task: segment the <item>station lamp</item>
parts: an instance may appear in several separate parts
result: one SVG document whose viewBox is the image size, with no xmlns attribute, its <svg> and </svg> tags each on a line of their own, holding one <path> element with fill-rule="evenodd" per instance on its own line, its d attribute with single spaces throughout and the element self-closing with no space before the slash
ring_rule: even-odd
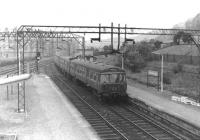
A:
<svg viewBox="0 0 200 140">
<path fill-rule="evenodd" d="M 133 39 L 126 38 L 125 41 L 126 42 L 133 42 L 133 44 L 135 44 L 135 40 Z"/>
<path fill-rule="evenodd" d="M 100 38 L 91 38 L 91 43 L 93 43 L 93 41 L 99 41 L 100 43 Z"/>
</svg>

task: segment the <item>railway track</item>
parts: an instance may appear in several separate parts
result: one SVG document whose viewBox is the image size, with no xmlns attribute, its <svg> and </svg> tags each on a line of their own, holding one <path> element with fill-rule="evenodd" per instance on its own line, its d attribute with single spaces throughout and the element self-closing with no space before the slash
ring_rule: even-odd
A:
<svg viewBox="0 0 200 140">
<path fill-rule="evenodd" d="M 17 66 L 15 63 L 14 65 L 6 66 L 7 67 L 2 67 L 0 70 L 0 76 L 11 75 L 16 74 L 18 72 L 17 67 Z M 36 66 L 35 62 L 30 62 L 30 72 L 36 71 Z M 41 61 L 38 66 L 38 67 L 42 67 L 46 66 L 47 63 L 50 63 L 50 60 L 44 60 L 46 61 Z M 27 72 L 27 63 L 25 63 L 25 67 L 24 71 Z M 22 67 L 21 65 L 21 69 L 22 71 Z"/>
<path fill-rule="evenodd" d="M 143 118 L 151 122 L 156 122 L 156 125 L 158 125 L 160 127 L 168 131 L 169 133 L 172 133 L 173 135 L 176 135 L 184 139 L 199 140 L 200 138 L 199 135 L 197 133 L 194 133 L 195 131 L 192 131 L 190 129 L 188 129 L 188 127 L 183 127 L 183 125 L 178 125 L 178 123 L 176 123 L 176 121 L 181 121 L 178 118 L 173 118 L 173 120 L 176 120 L 175 122 L 171 121 L 170 119 L 167 119 L 162 116 L 160 114 L 154 113 L 155 111 L 151 111 L 151 109 L 150 110 L 145 108 L 145 107 L 137 102 L 135 102 L 131 100 L 130 102 L 131 102 L 131 104 L 129 104 L 129 105 L 124 107 L 125 109 L 126 110 L 130 112 L 133 112 L 139 116 L 141 116 Z M 185 122 L 182 122 L 182 123 L 185 123 Z M 178 119 L 178 120 L 175 119 Z"/>
<path fill-rule="evenodd" d="M 145 114 L 138 113 L 138 110 L 134 110 L 130 104 L 126 104 L 114 105 L 98 102 L 90 93 L 86 93 L 83 89 L 83 87 L 77 87 L 77 85 L 71 84 L 72 83 L 59 74 L 55 75 L 56 72 L 50 74 L 49 69 L 55 69 L 52 67 L 48 68 L 47 72 L 51 77 L 56 84 L 62 91 L 68 97 L 84 117 L 91 125 L 97 133 L 102 139 L 127 139 L 160 140 L 175 140 L 194 139 L 194 137 L 189 137 L 178 133 L 173 131 L 176 129 L 171 129 L 159 123 L 154 122 L 152 118 L 148 118 Z"/>
<path fill-rule="evenodd" d="M 101 138 L 105 140 L 109 140 L 113 139 L 118 140 L 129 140 L 123 134 L 105 119 L 104 120 L 104 116 L 103 116 L 89 104 L 73 89 L 68 85 L 65 82 L 61 77 L 57 75 L 58 76 L 51 75 L 51 77 L 53 80 L 62 91 L 63 93 L 67 95 L 68 99 L 69 97 L 71 102 L 72 101 L 76 108 L 78 108 L 80 112 L 96 131 Z M 72 93 L 70 94 L 68 94 L 69 92 L 69 88 Z M 63 88 L 64 87 L 66 88 Z"/>
<path fill-rule="evenodd" d="M 116 116 L 119 117 L 114 119 L 116 120 L 120 120 L 130 125 L 130 129 L 134 130 L 141 138 L 145 139 L 162 140 L 181 140 L 182 138 L 170 131 L 165 128 L 162 127 L 158 125 L 152 121 L 145 117 L 136 113 L 136 112 L 128 110 L 126 107 L 122 107 L 116 106 L 115 107 L 111 107 L 112 112 L 116 112 L 114 113 L 118 115 Z"/>
</svg>

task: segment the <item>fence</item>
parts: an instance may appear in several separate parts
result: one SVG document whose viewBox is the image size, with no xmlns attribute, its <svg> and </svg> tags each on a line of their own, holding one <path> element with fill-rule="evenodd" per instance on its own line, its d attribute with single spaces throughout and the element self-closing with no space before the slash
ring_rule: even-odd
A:
<svg viewBox="0 0 200 140">
<path fill-rule="evenodd" d="M 197 65 L 199 65 L 200 63 L 200 56 L 195 56 L 181 55 L 165 54 L 162 56 L 164 57 L 164 61 L 167 62 L 171 62 L 180 63 L 180 62 L 184 64 Z M 160 56 L 156 54 L 151 54 L 151 59 L 154 60 L 160 60 Z"/>
</svg>

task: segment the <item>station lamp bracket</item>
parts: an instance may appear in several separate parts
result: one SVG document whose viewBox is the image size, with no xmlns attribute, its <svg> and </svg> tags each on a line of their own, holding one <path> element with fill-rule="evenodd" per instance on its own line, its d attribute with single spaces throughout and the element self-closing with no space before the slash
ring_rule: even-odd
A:
<svg viewBox="0 0 200 140">
<path fill-rule="evenodd" d="M 125 41 L 126 42 L 133 42 L 131 43 L 135 44 L 135 40 L 133 39 L 126 38 Z"/>
<path fill-rule="evenodd" d="M 97 38 L 91 38 L 91 43 L 93 43 L 93 41 L 97 41 L 100 42 L 101 40 L 101 25 L 100 23 L 98 29 L 99 27 L 99 37 Z"/>
<path fill-rule="evenodd" d="M 91 38 L 91 43 L 93 43 L 93 41 L 99 41 L 100 43 L 100 38 Z"/>
</svg>

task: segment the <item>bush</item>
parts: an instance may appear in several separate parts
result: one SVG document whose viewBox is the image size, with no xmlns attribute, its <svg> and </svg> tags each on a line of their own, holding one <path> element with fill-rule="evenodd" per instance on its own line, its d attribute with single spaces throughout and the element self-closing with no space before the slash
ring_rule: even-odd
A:
<svg viewBox="0 0 200 140">
<path fill-rule="evenodd" d="M 116 65 L 114 66 L 121 67 L 122 64 L 120 62 L 113 65 Z"/>
<path fill-rule="evenodd" d="M 171 80 L 168 74 L 166 73 L 164 73 L 163 76 L 163 83 L 166 84 L 171 84 Z"/>
<path fill-rule="evenodd" d="M 4 61 L 6 60 L 2 61 L 0 59 L 0 67 L 11 65 L 16 64 L 18 63 L 16 59 L 14 60 L 10 60 Z M 30 61 L 35 60 L 35 57 L 31 58 L 25 58 L 25 61 Z"/>
<path fill-rule="evenodd" d="M 146 66 L 146 63 L 144 59 L 142 59 L 144 58 L 138 55 L 131 55 L 133 56 L 128 56 L 126 60 L 125 61 L 125 66 L 131 70 L 133 72 L 140 72 L 140 70 Z"/>
<path fill-rule="evenodd" d="M 173 71 L 175 74 L 183 71 L 183 65 L 179 63 L 177 65 L 173 67 Z"/>
</svg>

